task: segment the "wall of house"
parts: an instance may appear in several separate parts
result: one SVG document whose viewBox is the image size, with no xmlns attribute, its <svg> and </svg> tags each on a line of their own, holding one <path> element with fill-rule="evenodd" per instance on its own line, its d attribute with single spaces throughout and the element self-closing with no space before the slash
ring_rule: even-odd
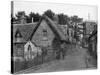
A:
<svg viewBox="0 0 100 75">
<path fill-rule="evenodd" d="M 24 50 L 24 44 L 14 44 L 13 47 L 14 52 L 13 50 L 14 54 L 13 52 L 14 56 L 19 57 L 23 57 L 24 55 L 23 56 Z"/>
<path fill-rule="evenodd" d="M 44 20 L 42 20 L 39 27 L 38 28 L 32 38 L 32 41 L 36 43 L 36 45 L 46 47 L 52 45 L 52 41 L 55 35 L 54 34 L 50 27 L 48 26 L 46 21 Z M 43 30 L 45 30 L 47 31 L 44 37 L 44 34 Z"/>
<path fill-rule="evenodd" d="M 94 29 L 94 24 L 91 22 L 86 22 L 86 34 L 91 34 L 91 33 Z"/>
<path fill-rule="evenodd" d="M 68 34 L 69 38 L 69 41 L 72 42 L 73 42 L 74 30 L 70 28 L 69 29 L 69 36 Z"/>
<path fill-rule="evenodd" d="M 89 46 L 88 47 L 89 51 L 93 56 L 97 56 L 97 37 L 96 39 L 97 36 L 95 34 L 94 36 L 90 38 L 89 42 Z"/>
</svg>

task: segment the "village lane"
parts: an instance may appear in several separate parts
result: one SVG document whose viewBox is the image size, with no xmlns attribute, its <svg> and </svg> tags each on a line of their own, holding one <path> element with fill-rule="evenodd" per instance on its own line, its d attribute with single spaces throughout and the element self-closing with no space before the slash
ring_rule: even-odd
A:
<svg viewBox="0 0 100 75">
<path fill-rule="evenodd" d="M 87 51 L 87 49 L 85 49 L 79 46 L 75 46 L 71 48 L 67 51 L 67 52 L 66 56 L 64 60 L 63 59 L 57 60 L 51 61 L 53 62 L 48 63 L 48 65 L 43 64 L 45 65 L 44 66 L 37 70 L 34 70 L 34 67 L 32 70 L 32 68 L 28 70 L 27 70 L 23 73 L 34 73 L 49 72 L 59 71 L 74 70 L 80 70 L 88 68 L 88 64 L 89 64 L 87 61 L 86 57 L 88 56 Z"/>
<path fill-rule="evenodd" d="M 80 70 L 78 69 L 82 70 L 80 69 L 86 69 L 87 68 L 87 64 L 88 64 L 86 61 L 86 55 L 87 57 L 86 49 L 83 49 L 78 46 L 75 46 L 77 47 L 70 50 L 72 51 L 70 55 L 70 52 L 67 53 L 67 55 L 63 61 L 63 59 L 59 60 L 57 60 L 59 61 L 55 63 L 55 62 L 48 66 L 40 69 L 34 72 L 37 72 L 35 73 L 42 72 L 47 72 L 60 71 L 73 70 Z"/>
</svg>

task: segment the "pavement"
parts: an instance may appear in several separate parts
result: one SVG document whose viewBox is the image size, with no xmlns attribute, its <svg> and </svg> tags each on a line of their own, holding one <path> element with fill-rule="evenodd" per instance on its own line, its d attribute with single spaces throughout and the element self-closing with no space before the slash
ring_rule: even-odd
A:
<svg viewBox="0 0 100 75">
<path fill-rule="evenodd" d="M 65 55 L 65 59 L 55 60 L 48 63 L 42 64 L 39 69 L 35 70 L 34 69 L 34 68 L 27 69 L 26 71 L 23 71 L 23 73 L 35 73 L 50 72 L 61 71 L 76 70 L 81 70 L 85 69 L 94 68 L 94 66 L 90 63 L 87 61 L 87 56 L 89 59 L 89 54 L 87 53 L 87 49 L 85 49 L 79 46 L 74 46 L 74 47 L 69 49 L 67 52 L 66 57 Z"/>
</svg>

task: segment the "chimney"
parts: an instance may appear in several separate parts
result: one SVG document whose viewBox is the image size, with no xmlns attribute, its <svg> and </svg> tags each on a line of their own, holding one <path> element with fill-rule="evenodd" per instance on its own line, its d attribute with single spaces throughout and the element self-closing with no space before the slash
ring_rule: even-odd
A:
<svg viewBox="0 0 100 75">
<path fill-rule="evenodd" d="M 25 24 L 26 22 L 26 18 L 24 14 L 22 15 L 20 20 L 21 24 Z"/>
<path fill-rule="evenodd" d="M 32 24 L 34 22 L 34 18 L 32 16 Z"/>
</svg>

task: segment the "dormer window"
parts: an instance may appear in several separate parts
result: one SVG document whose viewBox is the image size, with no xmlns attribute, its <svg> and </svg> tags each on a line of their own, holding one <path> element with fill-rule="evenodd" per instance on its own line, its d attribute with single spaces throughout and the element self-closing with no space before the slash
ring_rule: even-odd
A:
<svg viewBox="0 0 100 75">
<path fill-rule="evenodd" d="M 19 32 L 19 28 L 16 32 L 15 36 L 16 42 L 21 42 L 22 36 L 20 30 Z"/>
</svg>

